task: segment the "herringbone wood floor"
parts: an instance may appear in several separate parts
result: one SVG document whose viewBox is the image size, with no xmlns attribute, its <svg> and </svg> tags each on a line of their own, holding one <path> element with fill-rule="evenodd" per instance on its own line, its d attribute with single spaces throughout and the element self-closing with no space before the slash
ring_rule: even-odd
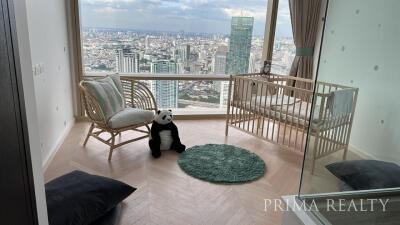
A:
<svg viewBox="0 0 400 225">
<path fill-rule="evenodd" d="M 89 124 L 82 122 L 76 124 L 45 172 L 45 180 L 48 181 L 70 171 L 78 169 L 91 173 L 111 177 L 127 183 L 139 189 L 124 201 L 121 225 L 151 224 L 164 225 L 184 225 L 195 224 L 202 225 L 247 224 L 251 225 L 260 224 L 274 225 L 281 224 L 281 212 L 274 212 L 271 207 L 265 212 L 264 207 L 264 198 L 270 199 L 279 198 L 283 195 L 296 194 L 299 186 L 302 156 L 238 131 L 231 129 L 228 138 L 224 136 L 225 120 L 188 120 L 184 121 L 175 121 L 179 128 L 182 142 L 189 147 L 194 145 L 210 143 L 226 143 L 242 147 L 254 152 L 264 159 L 267 166 L 267 171 L 264 177 L 254 182 L 240 185 L 219 185 L 198 180 L 187 175 L 177 165 L 178 154 L 174 152 L 164 152 L 160 159 L 153 159 L 150 154 L 146 139 L 122 147 L 115 151 L 111 163 L 107 161 L 109 147 L 91 138 L 86 147 L 81 146 Z M 135 134 L 125 134 L 131 136 Z"/>
</svg>

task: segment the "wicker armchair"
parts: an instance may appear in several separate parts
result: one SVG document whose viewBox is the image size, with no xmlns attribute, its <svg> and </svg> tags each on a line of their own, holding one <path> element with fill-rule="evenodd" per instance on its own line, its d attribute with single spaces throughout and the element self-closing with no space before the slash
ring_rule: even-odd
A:
<svg viewBox="0 0 400 225">
<path fill-rule="evenodd" d="M 87 135 L 84 141 L 83 145 L 86 146 L 89 137 L 93 137 L 110 147 L 108 159 L 111 162 L 113 150 L 123 145 L 130 143 L 149 137 L 151 120 L 143 121 L 136 123 L 116 127 L 114 126 L 110 126 L 110 119 L 107 119 L 103 112 L 99 103 L 94 96 L 88 89 L 85 84 L 85 81 L 81 81 L 79 85 L 83 98 L 83 102 L 86 113 L 92 123 L 91 124 Z M 146 110 L 153 111 L 152 116 L 157 110 L 157 105 L 154 97 L 150 90 L 142 83 L 134 80 L 125 79 L 121 79 L 121 83 L 123 92 L 122 94 L 125 101 L 126 108 L 123 111 L 131 109 L 138 110 L 143 109 L 142 111 Z M 128 130 L 144 133 L 145 135 L 122 142 L 116 143 L 116 136 L 121 136 L 121 133 Z M 108 133 L 109 137 L 105 138 L 103 133 Z M 138 129 L 144 127 L 147 129 Z"/>
</svg>

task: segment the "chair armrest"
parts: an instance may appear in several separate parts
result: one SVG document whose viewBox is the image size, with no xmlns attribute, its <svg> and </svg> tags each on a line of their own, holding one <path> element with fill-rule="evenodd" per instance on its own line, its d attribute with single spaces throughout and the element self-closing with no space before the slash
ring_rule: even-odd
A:
<svg viewBox="0 0 400 225">
<path fill-rule="evenodd" d="M 123 89 L 124 94 L 125 102 L 128 107 L 143 109 L 148 110 L 152 110 L 157 111 L 157 104 L 154 97 L 152 93 L 147 86 L 143 83 L 136 80 L 131 79 L 127 78 L 121 78 Z"/>
</svg>

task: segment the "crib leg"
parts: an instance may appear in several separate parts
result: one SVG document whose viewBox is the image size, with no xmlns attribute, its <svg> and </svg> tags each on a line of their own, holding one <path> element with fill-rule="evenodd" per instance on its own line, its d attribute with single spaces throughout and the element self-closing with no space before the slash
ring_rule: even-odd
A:
<svg viewBox="0 0 400 225">
<path fill-rule="evenodd" d="M 343 160 L 346 160 L 347 158 L 348 146 L 346 146 L 344 150 L 343 156 Z"/>
<path fill-rule="evenodd" d="M 311 175 L 314 175 L 315 165 L 317 157 L 317 150 L 319 153 L 318 145 L 320 140 L 319 139 L 319 130 L 317 130 L 317 133 L 314 141 L 313 150 L 311 170 Z"/>
<path fill-rule="evenodd" d="M 314 157 L 312 160 L 311 173 L 311 175 L 314 175 L 315 165 L 316 160 Z"/>
</svg>

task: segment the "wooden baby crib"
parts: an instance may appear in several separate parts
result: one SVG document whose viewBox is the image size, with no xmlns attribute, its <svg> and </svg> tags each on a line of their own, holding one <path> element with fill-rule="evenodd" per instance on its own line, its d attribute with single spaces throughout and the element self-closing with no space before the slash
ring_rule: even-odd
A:
<svg viewBox="0 0 400 225">
<path fill-rule="evenodd" d="M 312 153 L 312 174 L 315 166 L 315 160 L 343 149 L 343 159 L 346 159 L 350 135 L 358 93 L 358 89 L 330 83 L 316 82 L 312 80 L 280 75 L 243 74 L 230 77 L 226 127 L 226 136 L 230 126 L 252 135 L 294 151 L 302 153 L 304 152 L 308 128 L 310 127 L 309 149 Z M 314 84 L 316 86 L 314 95 Z"/>
</svg>

